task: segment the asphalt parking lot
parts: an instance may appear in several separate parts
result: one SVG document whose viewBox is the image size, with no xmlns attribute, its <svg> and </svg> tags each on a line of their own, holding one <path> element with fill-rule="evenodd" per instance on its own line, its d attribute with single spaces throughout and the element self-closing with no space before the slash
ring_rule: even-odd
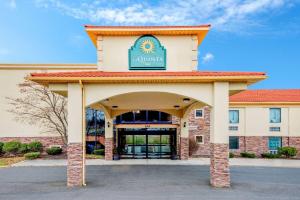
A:
<svg viewBox="0 0 300 200">
<path fill-rule="evenodd" d="M 41 200 L 48 199 L 57 200 L 61 199 L 68 200 L 86 199 L 90 200 L 105 199 L 112 199 L 116 200 L 121 199 L 139 200 L 146 199 L 152 200 L 161 199 L 182 199 L 186 200 L 191 199 L 231 199 L 239 200 L 237 199 L 254 200 L 259 199 L 270 200 L 279 199 L 281 200 L 290 199 L 300 200 L 300 168 L 244 167 L 231 167 L 231 171 L 232 187 L 228 189 L 216 189 L 209 186 L 209 166 L 167 166 L 157 165 L 153 166 L 149 165 L 145 166 L 122 165 L 120 166 L 87 166 L 87 186 L 82 188 L 75 188 L 71 189 L 66 187 L 66 167 L 18 167 L 4 168 L 0 169 L 0 200 L 12 200 L 16 199 L 29 200 Z"/>
</svg>

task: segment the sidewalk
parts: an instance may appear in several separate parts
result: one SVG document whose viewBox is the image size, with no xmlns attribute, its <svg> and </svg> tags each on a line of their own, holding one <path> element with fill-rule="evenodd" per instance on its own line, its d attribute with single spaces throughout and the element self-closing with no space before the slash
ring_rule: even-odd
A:
<svg viewBox="0 0 300 200">
<path fill-rule="evenodd" d="M 103 159 L 92 159 L 86 160 L 86 165 L 210 165 L 210 158 L 193 158 L 188 160 L 180 160 L 158 159 L 146 159 L 126 160 L 126 159 L 115 161 L 107 161 Z M 236 158 L 231 158 L 230 161 L 230 166 L 244 166 L 267 167 L 275 167 L 296 168 L 300 168 L 300 160 L 273 159 L 258 159 Z M 63 159 L 59 160 L 43 160 L 40 159 L 36 160 L 27 160 L 11 165 L 15 167 L 26 166 L 66 166 L 68 161 Z"/>
</svg>

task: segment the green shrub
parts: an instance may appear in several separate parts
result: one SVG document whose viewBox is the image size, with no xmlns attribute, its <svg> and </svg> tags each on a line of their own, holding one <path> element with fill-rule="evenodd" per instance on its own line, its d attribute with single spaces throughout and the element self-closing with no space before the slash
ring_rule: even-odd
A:
<svg viewBox="0 0 300 200">
<path fill-rule="evenodd" d="M 0 142 L 0 155 L 2 153 L 3 149 L 4 143 Z"/>
<path fill-rule="evenodd" d="M 18 152 L 19 153 L 23 154 L 28 152 L 28 144 L 22 143 L 24 144 L 21 144 L 19 149 Z"/>
<path fill-rule="evenodd" d="M 294 147 L 280 147 L 282 148 L 278 148 L 278 154 L 285 156 L 286 158 L 290 158 L 296 156 L 297 154 L 297 149 Z"/>
<path fill-rule="evenodd" d="M 261 158 L 268 158 L 273 159 L 274 158 L 278 158 L 281 156 L 278 154 L 264 153 L 260 155 L 263 157 Z"/>
<path fill-rule="evenodd" d="M 47 154 L 50 155 L 58 155 L 62 153 L 62 148 L 60 147 L 53 147 L 46 149 Z"/>
<path fill-rule="evenodd" d="M 4 143 L 3 147 L 3 151 L 6 153 L 10 153 L 15 154 L 18 152 L 21 146 L 21 143 L 17 141 L 10 141 L 12 142 L 8 142 Z"/>
<path fill-rule="evenodd" d="M 230 152 L 229 154 L 229 158 L 234 158 L 235 154 L 234 156 L 234 153 Z"/>
<path fill-rule="evenodd" d="M 25 159 L 27 160 L 31 160 L 36 159 L 39 157 L 40 157 L 40 152 L 32 152 L 24 154 Z"/>
<path fill-rule="evenodd" d="M 96 149 L 96 151 L 95 149 L 93 153 L 96 155 L 104 155 L 105 154 L 105 150 L 103 149 Z"/>
<path fill-rule="evenodd" d="M 28 144 L 28 148 L 30 152 L 41 152 L 43 148 L 43 146 L 41 142 L 38 141 L 34 141 Z"/>
<path fill-rule="evenodd" d="M 241 152 L 243 153 L 240 153 L 241 157 L 248 158 L 254 158 L 257 156 L 253 153 L 245 152 Z"/>
</svg>

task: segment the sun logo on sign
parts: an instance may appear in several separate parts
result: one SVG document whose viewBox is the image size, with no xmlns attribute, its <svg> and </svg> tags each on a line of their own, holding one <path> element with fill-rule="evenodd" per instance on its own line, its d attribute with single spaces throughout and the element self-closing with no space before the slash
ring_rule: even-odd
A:
<svg viewBox="0 0 300 200">
<path fill-rule="evenodd" d="M 148 54 L 149 53 L 153 53 L 154 51 L 154 43 L 150 40 L 144 40 L 141 45 L 141 47 L 142 51 Z"/>
</svg>

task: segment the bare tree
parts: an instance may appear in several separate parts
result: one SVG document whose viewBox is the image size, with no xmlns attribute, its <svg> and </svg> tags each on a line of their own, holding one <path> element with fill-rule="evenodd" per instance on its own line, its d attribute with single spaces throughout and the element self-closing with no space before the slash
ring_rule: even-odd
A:
<svg viewBox="0 0 300 200">
<path fill-rule="evenodd" d="M 68 141 L 67 128 L 67 102 L 66 98 L 58 94 L 52 92 L 45 87 L 29 81 L 25 81 L 25 82 L 19 85 L 21 95 L 17 98 L 6 97 L 8 100 L 10 105 L 9 112 L 15 114 L 16 120 L 25 123 L 32 125 L 37 125 L 42 128 L 42 130 L 48 133 L 56 133 L 60 135 L 65 145 Z"/>
</svg>

